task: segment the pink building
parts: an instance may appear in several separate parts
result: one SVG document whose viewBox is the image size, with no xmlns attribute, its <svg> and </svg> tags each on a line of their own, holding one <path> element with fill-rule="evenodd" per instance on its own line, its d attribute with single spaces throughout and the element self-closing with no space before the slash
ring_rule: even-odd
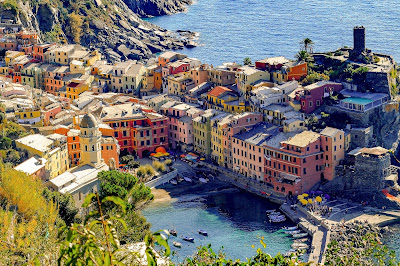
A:
<svg viewBox="0 0 400 266">
<path fill-rule="evenodd" d="M 345 132 L 335 128 L 327 127 L 322 131 L 320 132 L 321 136 L 321 142 L 322 148 L 325 152 L 324 157 L 324 176 L 320 178 L 322 178 L 330 181 L 334 179 L 335 175 L 335 168 L 345 156 Z"/>
<path fill-rule="evenodd" d="M 193 119 L 203 114 L 204 111 L 187 104 L 171 101 L 173 102 L 168 102 L 160 107 L 160 112 L 168 117 L 169 125 L 168 131 L 169 133 L 169 138 L 168 138 L 170 147 L 174 149 L 179 149 L 183 151 L 192 151 L 194 147 L 193 123 Z"/>
<path fill-rule="evenodd" d="M 59 103 L 54 103 L 44 107 L 42 111 L 43 118 L 45 125 L 48 125 L 50 121 L 50 120 L 54 118 L 56 114 L 60 113 L 62 110 L 61 104 Z"/>
<path fill-rule="evenodd" d="M 312 112 L 324 104 L 324 98 L 329 97 L 332 93 L 342 91 L 342 84 L 329 81 L 320 81 L 318 82 L 304 87 L 303 95 L 299 94 L 295 97 L 301 104 L 301 111 L 308 114 Z"/>
</svg>

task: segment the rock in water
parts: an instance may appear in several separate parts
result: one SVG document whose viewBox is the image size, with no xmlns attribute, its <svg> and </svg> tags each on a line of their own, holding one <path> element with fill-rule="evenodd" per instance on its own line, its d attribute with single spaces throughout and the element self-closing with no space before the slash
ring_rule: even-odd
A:
<svg viewBox="0 0 400 266">
<path fill-rule="evenodd" d="M 192 4 L 192 0 L 123 0 L 126 4 L 131 10 L 137 14 L 142 17 L 148 17 L 173 14 L 178 12 L 182 12 L 186 10 L 186 6 Z"/>
</svg>

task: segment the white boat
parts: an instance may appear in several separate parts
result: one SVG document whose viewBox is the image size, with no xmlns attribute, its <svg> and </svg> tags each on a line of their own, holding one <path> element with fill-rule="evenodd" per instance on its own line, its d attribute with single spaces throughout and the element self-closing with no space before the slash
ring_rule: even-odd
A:
<svg viewBox="0 0 400 266">
<path fill-rule="evenodd" d="M 310 246 L 304 243 L 294 243 L 290 246 L 294 249 L 308 249 L 309 247 Z"/>
<path fill-rule="evenodd" d="M 182 246 L 183 245 L 179 242 L 175 241 L 173 241 L 173 245 L 176 247 L 177 247 L 181 248 Z"/>
<path fill-rule="evenodd" d="M 295 235 L 293 234 L 298 234 L 302 232 L 301 230 L 297 230 L 293 231 L 287 231 L 284 233 Z"/>
<path fill-rule="evenodd" d="M 177 180 L 173 179 L 171 179 L 170 182 L 171 184 L 176 185 L 178 184 Z"/>
<path fill-rule="evenodd" d="M 286 257 L 292 256 L 291 255 L 296 253 L 296 250 L 295 249 L 291 249 L 283 255 Z"/>
<path fill-rule="evenodd" d="M 188 177 L 184 177 L 184 180 L 190 183 L 192 183 L 192 179 Z"/>
<path fill-rule="evenodd" d="M 281 219 L 286 217 L 283 215 L 275 215 L 273 216 L 269 216 L 270 219 Z"/>
<path fill-rule="evenodd" d="M 294 227 L 283 227 L 282 229 L 286 230 L 287 231 L 297 230 L 299 228 L 296 226 L 292 226 Z"/>
<path fill-rule="evenodd" d="M 300 234 L 295 234 L 294 233 L 293 238 L 303 238 L 309 235 L 306 233 L 298 233 Z"/>
<path fill-rule="evenodd" d="M 308 238 L 303 238 L 299 239 L 295 239 L 294 242 L 295 243 L 301 243 L 309 241 L 308 240 Z"/>
<path fill-rule="evenodd" d="M 270 222 L 279 223 L 277 222 L 282 222 L 286 221 L 286 217 L 283 216 L 283 217 L 276 218 L 272 217 L 270 218 Z"/>
<path fill-rule="evenodd" d="M 274 210 L 266 210 L 266 213 L 271 213 L 276 212 L 276 209 L 272 209 Z"/>
<path fill-rule="evenodd" d="M 269 215 L 267 216 L 276 215 L 282 215 L 282 213 L 280 212 L 272 212 L 266 215 Z"/>
<path fill-rule="evenodd" d="M 207 179 L 203 178 L 199 178 L 199 181 L 203 183 L 207 183 L 209 181 Z"/>
</svg>

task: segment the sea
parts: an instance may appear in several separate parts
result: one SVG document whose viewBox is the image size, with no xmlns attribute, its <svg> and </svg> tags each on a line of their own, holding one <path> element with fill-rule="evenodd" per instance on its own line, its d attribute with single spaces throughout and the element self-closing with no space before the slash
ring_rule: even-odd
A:
<svg viewBox="0 0 400 266">
<path fill-rule="evenodd" d="M 148 21 L 170 30 L 187 30 L 199 32 L 199 47 L 181 50 L 181 52 L 209 64 L 218 65 L 224 62 L 231 62 L 242 63 L 245 57 L 250 57 L 254 61 L 274 56 L 284 56 L 293 60 L 300 47 L 300 41 L 308 37 L 315 43 L 313 51 L 333 51 L 340 47 L 353 45 L 352 28 L 357 25 L 363 25 L 366 29 L 366 46 L 374 52 L 392 55 L 396 61 L 400 61 L 400 38 L 398 38 L 400 31 L 400 24 L 396 18 L 400 18 L 400 0 L 387 0 L 383 1 L 369 0 L 299 0 L 295 1 L 283 0 L 278 1 L 264 0 L 197 0 L 193 5 L 189 6 L 187 12 L 172 15 L 149 18 Z"/>
<path fill-rule="evenodd" d="M 169 242 L 174 254 L 172 261 L 181 262 L 187 258 L 193 256 L 199 246 L 207 246 L 211 243 L 211 248 L 217 253 L 220 249 L 226 254 L 228 258 L 245 260 L 255 255 L 257 247 L 274 256 L 279 252 L 283 254 L 290 250 L 293 240 L 284 232 L 283 227 L 296 225 L 288 220 L 281 223 L 272 223 L 267 219 L 266 210 L 278 209 L 279 205 L 215 179 L 204 185 L 196 180 L 194 185 L 184 182 L 175 185 L 169 184 L 157 188 L 169 191 L 172 200 L 152 203 L 141 212 L 152 225 L 151 231 L 171 229 L 177 230 L 177 237 L 170 236 Z M 181 239 L 185 236 L 194 237 L 194 243 L 186 242 Z M 172 245 L 173 240 L 182 243 L 182 248 L 177 248 Z M 203 236 L 198 233 L 199 230 L 205 230 L 209 236 Z M 263 238 L 266 245 L 265 250 L 259 240 Z"/>
</svg>

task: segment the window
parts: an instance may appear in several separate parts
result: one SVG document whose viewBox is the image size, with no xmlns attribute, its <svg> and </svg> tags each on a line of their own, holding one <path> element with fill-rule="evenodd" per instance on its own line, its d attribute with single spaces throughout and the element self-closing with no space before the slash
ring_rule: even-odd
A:
<svg viewBox="0 0 400 266">
<path fill-rule="evenodd" d="M 316 106 L 320 106 L 320 100 L 317 100 L 316 102 Z"/>
<path fill-rule="evenodd" d="M 309 151 L 309 147 L 308 146 L 306 150 Z"/>
<path fill-rule="evenodd" d="M 306 168 L 303 168 L 303 174 L 306 174 Z"/>
<path fill-rule="evenodd" d="M 312 107 L 313 106 L 313 102 L 311 100 L 309 103 L 309 107 Z"/>
<path fill-rule="evenodd" d="M 334 147 L 334 151 L 336 151 L 336 144 Z"/>
<path fill-rule="evenodd" d="M 117 137 L 118 137 L 118 132 L 114 132 L 114 136 Z"/>
<path fill-rule="evenodd" d="M 306 158 L 303 158 L 303 163 L 306 163 Z"/>
</svg>

